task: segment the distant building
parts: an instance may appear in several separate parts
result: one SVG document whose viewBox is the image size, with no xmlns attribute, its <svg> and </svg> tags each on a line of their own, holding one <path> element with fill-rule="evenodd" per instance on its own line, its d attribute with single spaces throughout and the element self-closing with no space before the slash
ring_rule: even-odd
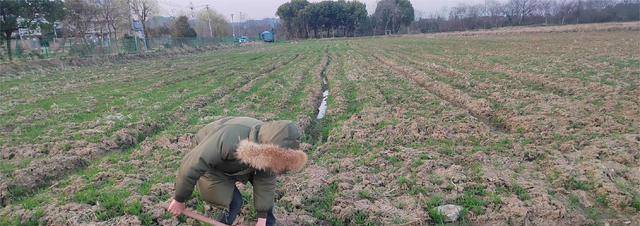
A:
<svg viewBox="0 0 640 226">
<path fill-rule="evenodd" d="M 17 17 L 16 21 L 18 25 L 17 36 L 17 38 L 22 39 L 24 39 L 32 37 L 38 37 L 42 36 L 41 25 L 44 24 L 49 24 L 49 23 L 45 18 L 41 17 L 35 19 L 31 21 L 29 21 L 26 19 L 22 17 Z"/>
</svg>

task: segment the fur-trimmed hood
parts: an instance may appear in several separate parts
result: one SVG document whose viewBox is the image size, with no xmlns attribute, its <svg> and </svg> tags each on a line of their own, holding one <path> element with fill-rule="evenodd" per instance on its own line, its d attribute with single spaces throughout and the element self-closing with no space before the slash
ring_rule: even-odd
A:
<svg viewBox="0 0 640 226">
<path fill-rule="evenodd" d="M 288 172 L 298 172 L 303 168 L 307 160 L 307 156 L 303 151 L 283 148 L 273 144 L 261 144 L 246 140 L 242 140 L 239 144 L 236 153 L 236 159 L 258 170 L 266 170 L 278 174 L 282 174 Z"/>
</svg>

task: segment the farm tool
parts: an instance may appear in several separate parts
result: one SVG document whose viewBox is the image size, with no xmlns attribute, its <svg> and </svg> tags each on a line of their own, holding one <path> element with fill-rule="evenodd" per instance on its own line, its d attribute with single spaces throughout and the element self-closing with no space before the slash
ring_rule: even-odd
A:
<svg viewBox="0 0 640 226">
<path fill-rule="evenodd" d="M 215 226 L 228 226 L 228 225 L 217 221 L 207 217 L 203 215 L 191 210 L 187 208 L 185 208 L 182 213 L 184 215 L 190 218 L 200 221 L 200 222 Z M 168 209 L 169 206 L 167 205 L 162 206 L 166 209 Z"/>
</svg>

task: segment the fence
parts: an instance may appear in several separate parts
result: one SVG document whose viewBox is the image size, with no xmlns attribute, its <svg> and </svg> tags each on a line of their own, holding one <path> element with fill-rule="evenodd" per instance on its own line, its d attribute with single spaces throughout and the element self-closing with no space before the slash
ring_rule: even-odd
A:
<svg viewBox="0 0 640 226">
<path fill-rule="evenodd" d="M 151 38 L 146 40 L 130 37 L 126 37 L 117 40 L 103 39 L 58 38 L 56 39 L 44 39 L 32 38 L 13 40 L 11 41 L 12 57 L 15 59 L 22 59 L 26 60 L 33 59 L 41 59 L 72 56 L 73 57 L 86 57 L 103 55 L 122 54 L 127 54 L 160 51 L 164 49 L 183 48 L 196 48 L 213 45 L 220 45 L 224 44 L 231 45 L 235 43 L 234 37 L 216 38 L 173 38 L 169 37 L 159 38 Z M 8 58 L 4 43 L 0 49 L 0 61 L 6 61 Z"/>
</svg>

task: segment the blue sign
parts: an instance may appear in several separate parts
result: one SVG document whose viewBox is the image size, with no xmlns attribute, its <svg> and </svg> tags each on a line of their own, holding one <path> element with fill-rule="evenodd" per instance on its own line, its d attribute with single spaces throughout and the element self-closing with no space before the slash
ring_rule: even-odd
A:
<svg viewBox="0 0 640 226">
<path fill-rule="evenodd" d="M 143 30 L 142 25 L 142 23 L 138 20 L 133 20 L 132 25 L 132 26 L 135 31 L 141 31 Z"/>
</svg>

